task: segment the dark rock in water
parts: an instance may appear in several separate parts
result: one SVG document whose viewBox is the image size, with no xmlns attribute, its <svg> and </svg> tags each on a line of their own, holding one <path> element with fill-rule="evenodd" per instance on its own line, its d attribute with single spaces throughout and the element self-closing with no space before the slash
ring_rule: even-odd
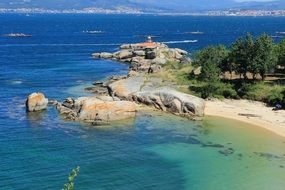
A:
<svg viewBox="0 0 285 190">
<path fill-rule="evenodd" d="M 102 85 L 103 85 L 104 81 L 94 81 L 92 84 L 95 86 Z"/>
<path fill-rule="evenodd" d="M 110 75 L 109 80 L 115 81 L 125 79 L 128 77 L 126 76 L 118 76 L 114 75 L 116 76 L 111 76 Z"/>
<path fill-rule="evenodd" d="M 106 87 L 102 86 L 96 86 L 94 87 L 86 87 L 84 90 L 87 92 L 96 94 L 101 95 L 107 95 L 108 93 L 108 89 Z"/>
<path fill-rule="evenodd" d="M 48 104 L 48 100 L 43 93 L 39 93 L 39 92 L 37 93 L 33 93 L 29 95 L 26 101 L 26 110 L 29 112 L 34 112 L 43 110 L 47 108 Z"/>
<path fill-rule="evenodd" d="M 233 154 L 235 152 L 233 148 L 227 148 L 225 149 L 221 150 L 218 152 L 226 156 Z"/>
<path fill-rule="evenodd" d="M 220 144 L 214 144 L 210 142 L 211 143 L 204 143 L 203 142 L 202 147 L 206 147 L 219 148 L 224 148 L 224 146 Z"/>
<path fill-rule="evenodd" d="M 260 157 L 262 157 L 268 159 L 268 160 L 273 159 L 284 159 L 284 157 L 282 156 L 276 155 L 269 153 L 255 152 L 253 153 L 257 155 Z"/>
</svg>

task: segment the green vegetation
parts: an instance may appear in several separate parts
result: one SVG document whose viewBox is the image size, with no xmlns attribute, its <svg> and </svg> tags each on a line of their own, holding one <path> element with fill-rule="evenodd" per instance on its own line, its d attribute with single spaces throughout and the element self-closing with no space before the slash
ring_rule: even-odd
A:
<svg viewBox="0 0 285 190">
<path fill-rule="evenodd" d="M 278 64 L 279 66 L 284 67 L 285 67 L 285 40 L 282 41 L 278 44 L 276 48 L 276 52 L 278 56 Z M 283 68 L 283 71 L 285 74 L 284 70 L 285 72 L 285 69 Z"/>
<path fill-rule="evenodd" d="M 198 52 L 195 57 L 194 65 L 202 66 L 201 67 L 201 73 L 198 77 L 203 81 L 210 82 L 214 82 L 219 81 L 219 76 L 221 72 L 222 67 L 220 66 L 225 65 L 225 61 L 228 56 L 228 53 L 225 47 L 221 45 L 217 46 L 210 46 Z"/>
<path fill-rule="evenodd" d="M 280 84 L 280 80 L 277 83 L 273 80 L 265 81 L 267 75 L 270 74 L 279 79 L 282 79 L 282 75 L 276 73 L 278 70 L 284 73 L 285 57 L 285 41 L 275 44 L 272 38 L 265 34 L 263 34 L 256 39 L 255 40 L 251 34 L 247 34 L 244 38 L 237 39 L 228 49 L 221 45 L 207 47 L 197 52 L 194 56 L 194 60 L 193 65 L 202 67 L 201 72 L 198 76 L 192 73 L 190 79 L 195 79 L 201 81 L 202 83 L 190 87 L 191 90 L 197 93 L 204 98 L 212 97 L 219 98 L 243 98 L 253 100 L 262 101 L 269 104 L 284 103 L 285 95 L 284 97 L 285 90 L 284 86 Z"/>
<path fill-rule="evenodd" d="M 159 73 L 153 74 L 169 82 L 175 82 L 181 91 L 194 94 L 204 98 L 230 98 L 237 99 L 241 98 L 251 100 L 262 101 L 271 105 L 279 103 L 285 105 L 285 41 L 275 44 L 270 36 L 263 34 L 255 39 L 250 33 L 244 37 L 238 39 L 228 48 L 222 45 L 207 47 L 195 53 L 193 57 L 193 62 L 188 64 L 176 63 L 171 62 L 165 65 L 163 71 Z"/>
<path fill-rule="evenodd" d="M 63 186 L 62 190 L 74 190 L 74 181 L 78 174 L 79 174 L 80 169 L 79 165 L 77 168 L 73 169 L 68 178 L 68 181 L 65 185 L 64 183 L 64 188 Z"/>
</svg>

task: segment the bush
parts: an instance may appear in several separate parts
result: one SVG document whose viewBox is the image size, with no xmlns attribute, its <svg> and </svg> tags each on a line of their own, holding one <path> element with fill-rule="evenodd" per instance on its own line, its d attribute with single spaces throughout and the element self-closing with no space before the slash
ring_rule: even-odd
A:
<svg viewBox="0 0 285 190">
<path fill-rule="evenodd" d="M 237 93 L 231 84 L 224 83 L 218 82 L 214 82 L 216 83 L 207 83 L 200 88 L 201 97 L 203 98 L 207 98 L 211 97 L 216 98 L 237 98 Z"/>
<path fill-rule="evenodd" d="M 269 93 L 270 89 L 267 87 L 262 83 L 252 84 L 248 83 L 244 83 L 238 91 L 240 97 L 244 98 L 245 99 L 260 101 L 265 101 L 267 96 Z"/>
<path fill-rule="evenodd" d="M 282 103 L 282 102 L 284 99 L 284 94 L 282 93 L 282 89 L 278 88 L 275 88 L 271 90 L 267 97 L 267 98 L 266 102 L 271 105 L 276 105 L 278 102 L 278 104 Z"/>
<path fill-rule="evenodd" d="M 281 103 L 282 103 L 283 107 L 285 107 L 285 88 L 282 93 L 283 95 L 283 99 Z"/>
<path fill-rule="evenodd" d="M 265 85 L 267 84 L 260 82 L 262 83 L 252 84 L 243 84 L 241 88 L 239 90 L 239 95 L 243 98 L 251 100 L 260 101 L 273 105 L 278 103 L 282 103 L 283 99 L 284 101 L 284 97 L 283 90 L 284 92 L 284 87 L 280 86 L 273 86 Z"/>
</svg>

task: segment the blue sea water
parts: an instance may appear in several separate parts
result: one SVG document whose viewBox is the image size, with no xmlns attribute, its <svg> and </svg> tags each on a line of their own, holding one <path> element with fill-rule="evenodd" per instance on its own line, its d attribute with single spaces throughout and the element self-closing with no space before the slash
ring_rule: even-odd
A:
<svg viewBox="0 0 285 190">
<path fill-rule="evenodd" d="M 227 189 L 238 190 L 242 189 L 283 190 L 285 186 L 285 140 L 271 133 L 240 122 L 211 117 L 201 122 L 194 122 L 167 114 L 140 112 L 136 119 L 103 127 L 93 127 L 80 123 L 68 122 L 61 119 L 54 108 L 50 107 L 47 111 L 37 114 L 25 114 L 25 98 L 30 92 L 42 91 L 51 99 L 61 100 L 69 96 L 75 97 L 89 95 L 82 90 L 96 80 L 101 80 L 111 75 L 127 74 L 128 65 L 104 60 L 93 60 L 90 53 L 104 51 L 116 51 L 120 44 L 144 41 L 143 35 L 156 35 L 155 41 L 166 42 L 170 47 L 178 47 L 192 52 L 207 45 L 222 43 L 228 45 L 236 38 L 250 32 L 256 35 L 266 32 L 275 37 L 277 31 L 285 31 L 285 17 L 197 17 L 121 15 L 43 15 L 1 14 L 0 19 L 0 34 L 15 33 L 32 34 L 31 38 L 14 38 L 0 36 L 0 190 L 25 189 L 61 189 L 71 169 L 80 166 L 81 170 L 76 182 L 76 189 L 86 190 L 97 189 L 131 189 L 189 189 L 218 190 Z M 191 35 L 184 32 L 203 31 L 204 35 Z M 87 30 L 103 31 L 99 34 L 83 33 Z M 234 150 L 233 154 L 225 155 L 225 150 Z"/>
</svg>

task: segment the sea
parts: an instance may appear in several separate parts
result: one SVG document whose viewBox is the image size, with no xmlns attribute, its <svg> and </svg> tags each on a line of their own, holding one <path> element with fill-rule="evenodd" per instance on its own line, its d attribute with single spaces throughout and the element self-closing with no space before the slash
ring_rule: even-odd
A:
<svg viewBox="0 0 285 190">
<path fill-rule="evenodd" d="M 237 121 L 208 116 L 202 121 L 192 121 L 169 114 L 149 111 L 139 112 L 135 119 L 114 123 L 108 126 L 93 126 L 82 123 L 65 121 L 58 114 L 54 107 L 49 107 L 46 111 L 28 115 L 25 110 L 25 99 L 31 92 L 42 92 L 50 99 L 63 100 L 67 97 L 93 96 L 83 90 L 94 81 L 103 80 L 112 75 L 123 75 L 127 73 L 128 65 L 108 60 L 95 60 L 90 56 L 94 52 L 116 52 L 120 44 L 142 42 L 147 35 L 153 35 L 156 42 L 163 42 L 171 47 L 184 49 L 192 53 L 208 45 L 224 44 L 228 46 L 237 38 L 249 32 L 256 36 L 266 32 L 279 42 L 283 37 L 275 33 L 285 31 L 285 17 L 210 17 L 188 16 L 130 15 L 47 14 L 0 14 L 0 161 L 0 190 L 54 190 L 62 188 L 73 168 L 80 166 L 80 171 L 75 181 L 75 189 L 82 190 L 181 190 L 285 190 L 285 139 L 258 127 Z M 11 38 L 2 35 L 10 33 L 25 33 L 33 36 L 24 38 Z M 198 31 L 204 34 L 190 34 Z"/>
</svg>

